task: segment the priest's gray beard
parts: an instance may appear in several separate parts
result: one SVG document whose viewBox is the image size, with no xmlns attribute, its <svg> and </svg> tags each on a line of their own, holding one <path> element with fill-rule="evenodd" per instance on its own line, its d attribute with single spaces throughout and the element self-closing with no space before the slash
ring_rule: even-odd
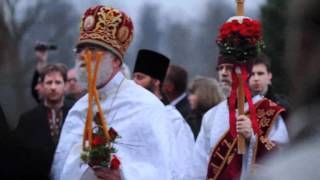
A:
<svg viewBox="0 0 320 180">
<path fill-rule="evenodd" d="M 113 54 L 109 53 L 107 53 L 102 60 L 98 71 L 97 76 L 96 86 L 102 86 L 105 80 L 110 78 L 111 77 L 113 68 L 112 67 L 112 60 L 115 58 Z M 88 75 L 85 63 L 83 60 L 77 59 L 75 68 L 77 73 L 78 78 L 80 83 L 83 88 L 87 89 L 88 85 Z M 94 73 L 95 65 L 96 60 L 91 64 L 91 68 L 92 74 Z"/>
<path fill-rule="evenodd" d="M 220 86 L 223 93 L 226 99 L 227 98 L 228 98 L 231 92 L 231 86 L 227 84 L 223 83 L 220 83 Z"/>
</svg>

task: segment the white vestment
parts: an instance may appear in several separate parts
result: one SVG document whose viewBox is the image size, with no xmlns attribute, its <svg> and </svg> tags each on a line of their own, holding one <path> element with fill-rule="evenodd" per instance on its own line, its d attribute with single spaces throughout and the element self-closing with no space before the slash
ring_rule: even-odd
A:
<svg viewBox="0 0 320 180">
<path fill-rule="evenodd" d="M 217 144 L 225 133 L 229 130 L 229 112 L 227 104 L 227 99 L 216 106 L 212 108 L 207 112 L 205 114 L 203 118 L 200 132 L 197 138 L 194 152 L 193 161 L 193 170 L 191 173 L 192 179 L 202 180 L 206 179 L 207 172 L 209 160 L 212 153 L 213 149 Z M 289 142 L 287 129 L 285 124 L 282 118 L 279 115 L 272 127 L 272 129 L 268 136 L 270 140 L 281 144 Z M 242 166 L 241 179 L 243 179 L 247 176 L 251 162 L 253 154 L 253 146 L 256 140 L 254 135 L 252 136 L 246 153 L 243 157 Z M 255 96 L 253 99 L 253 104 L 263 98 L 260 96 Z M 248 110 L 248 105 L 245 103 L 245 110 Z"/>
<path fill-rule="evenodd" d="M 166 107 L 168 116 L 173 124 L 174 132 L 174 136 L 176 144 L 175 153 L 172 158 L 173 160 L 172 175 L 172 179 L 175 180 L 187 180 L 189 179 L 187 173 L 192 167 L 192 163 L 190 162 L 192 159 L 194 146 L 195 142 L 194 141 L 194 137 L 190 127 L 182 116 L 179 112 L 175 107 L 171 105 L 167 105 Z"/>
<path fill-rule="evenodd" d="M 172 166 L 173 162 L 172 157 L 175 151 L 174 146 L 176 145 L 173 133 L 173 124 L 168 120 L 167 111 L 164 105 L 152 94 L 132 81 L 125 79 L 121 73 L 117 73 L 115 77 L 105 86 L 99 90 L 101 101 L 101 105 L 109 127 L 114 128 L 121 137 L 117 139 L 113 146 L 117 149 L 116 155 L 120 159 L 121 163 L 120 169 L 121 173 L 121 179 L 132 180 L 160 180 L 172 179 Z M 90 179 L 94 178 L 92 171 L 86 164 L 82 164 L 80 158 L 82 139 L 88 104 L 87 94 L 77 102 L 69 112 L 63 127 L 55 155 L 52 170 L 53 180 L 69 180 Z M 93 112 L 97 112 L 96 106 Z"/>
</svg>

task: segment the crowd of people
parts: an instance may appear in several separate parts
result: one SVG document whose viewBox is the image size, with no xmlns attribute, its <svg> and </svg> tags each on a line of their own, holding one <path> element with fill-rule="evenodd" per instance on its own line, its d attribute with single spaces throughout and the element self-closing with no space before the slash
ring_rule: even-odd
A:
<svg viewBox="0 0 320 180">
<path fill-rule="evenodd" d="M 80 37 L 76 45 L 75 66 L 69 69 L 62 63 L 48 64 L 48 49 L 35 49 L 35 57 L 37 61 L 31 84 L 31 95 L 38 104 L 30 110 L 21 114 L 16 129 L 10 130 L 4 113 L 0 106 L 0 134 L 1 154 L 0 179 L 26 179 L 79 180 L 104 179 L 108 180 L 131 179 L 148 180 L 165 179 L 198 180 L 209 179 L 225 180 L 248 179 L 268 179 L 274 171 L 274 180 L 279 176 L 289 179 L 299 178 L 316 179 L 314 175 L 303 176 L 299 162 L 304 159 L 303 145 L 310 147 L 307 151 L 319 155 L 315 148 L 320 146 L 317 142 L 318 128 L 317 115 L 319 84 L 317 80 L 319 74 L 311 64 L 307 64 L 310 71 L 302 71 L 309 79 L 291 72 L 291 76 L 301 80 L 296 82 L 298 87 L 306 85 L 303 89 L 294 88 L 296 106 L 292 107 L 285 96 L 277 95 L 272 88 L 272 74 L 270 60 L 263 52 L 252 58 L 249 65 L 241 67 L 245 100 L 241 101 L 241 86 L 236 76 L 239 72 L 240 66 L 221 52 L 217 58 L 217 79 L 211 77 L 199 76 L 189 79 L 187 70 L 181 65 L 172 64 L 171 59 L 162 53 L 149 49 L 142 49 L 138 52 L 132 74 L 123 59 L 135 34 L 131 18 L 125 13 L 119 10 L 104 6 L 93 6 L 84 13 L 80 23 Z M 291 67 L 296 70 L 301 68 L 301 57 L 309 57 L 316 65 L 318 38 L 318 1 L 307 2 L 294 0 L 294 7 L 302 6 L 311 10 L 306 14 L 301 12 L 301 16 L 297 18 L 292 11 L 290 17 L 301 20 L 297 24 L 292 20 L 290 25 L 295 28 L 289 29 L 300 36 L 289 48 L 294 51 L 295 57 L 288 53 L 288 58 L 296 60 Z M 83 162 L 82 155 L 87 146 L 92 152 L 95 147 L 87 144 L 93 141 L 86 133 L 100 127 L 105 134 L 102 139 L 107 145 L 111 142 L 114 149 L 112 157 L 118 157 L 118 168 L 113 168 L 113 161 L 106 162 L 108 166 L 98 166 Z M 111 129 L 119 138 L 114 142 L 109 141 Z M 295 168 L 296 177 L 290 176 L 290 165 Z M 289 151 L 288 159 L 276 155 Z M 280 168 L 276 169 L 277 159 L 283 160 Z M 294 152 L 286 147 L 297 148 L 297 158 Z M 310 47 L 304 51 L 298 49 L 303 45 Z M 319 162 L 314 158 L 312 163 L 316 168 Z M 97 123 L 97 118 L 102 120 L 102 125 Z M 241 18 L 235 18 L 240 22 L 245 20 Z M 310 38 L 311 31 L 316 38 Z M 312 77 L 316 80 L 307 83 Z M 306 39 L 313 46 L 308 46 Z M 306 94 L 306 98 L 298 98 Z"/>
</svg>

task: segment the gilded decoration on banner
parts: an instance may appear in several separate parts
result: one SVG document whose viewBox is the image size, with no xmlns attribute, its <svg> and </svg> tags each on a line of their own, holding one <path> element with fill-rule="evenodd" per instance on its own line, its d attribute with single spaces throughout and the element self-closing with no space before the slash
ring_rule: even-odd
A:
<svg viewBox="0 0 320 180">
<path fill-rule="evenodd" d="M 272 116 L 275 112 L 275 110 L 271 109 L 267 111 L 266 114 L 268 116 Z"/>
<path fill-rule="evenodd" d="M 260 120 L 260 125 L 261 127 L 265 127 L 269 126 L 269 124 L 271 120 L 271 119 L 264 117 Z"/>
<path fill-rule="evenodd" d="M 267 138 L 266 138 L 263 136 L 260 137 L 261 142 L 265 145 L 266 148 L 269 152 L 274 146 L 275 148 L 275 145 L 272 141 Z"/>
<path fill-rule="evenodd" d="M 230 149 L 231 148 L 231 144 L 226 140 L 222 141 L 224 142 L 226 146 Z"/>
<path fill-rule="evenodd" d="M 216 155 L 223 161 L 226 159 L 218 152 L 216 152 Z"/>
<path fill-rule="evenodd" d="M 257 113 L 256 114 L 258 119 L 263 118 L 261 117 L 265 116 L 265 111 L 262 109 L 257 109 Z"/>
<path fill-rule="evenodd" d="M 234 156 L 234 153 L 230 153 L 232 154 L 228 157 L 227 164 L 230 164 Z"/>
<path fill-rule="evenodd" d="M 220 170 L 219 166 L 215 165 L 214 163 L 210 163 L 210 164 L 213 168 L 213 172 L 214 174 L 218 173 L 219 169 Z"/>
</svg>

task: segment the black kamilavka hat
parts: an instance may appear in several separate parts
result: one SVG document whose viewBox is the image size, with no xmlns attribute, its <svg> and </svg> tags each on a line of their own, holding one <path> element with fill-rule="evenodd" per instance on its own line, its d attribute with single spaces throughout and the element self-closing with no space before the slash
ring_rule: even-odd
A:
<svg viewBox="0 0 320 180">
<path fill-rule="evenodd" d="M 159 79 L 162 83 L 164 79 L 165 78 L 167 69 L 170 61 L 169 58 L 157 52 L 145 49 L 141 49 L 138 53 L 133 73 L 138 72 L 146 74 L 150 76 L 155 79 Z"/>
</svg>

